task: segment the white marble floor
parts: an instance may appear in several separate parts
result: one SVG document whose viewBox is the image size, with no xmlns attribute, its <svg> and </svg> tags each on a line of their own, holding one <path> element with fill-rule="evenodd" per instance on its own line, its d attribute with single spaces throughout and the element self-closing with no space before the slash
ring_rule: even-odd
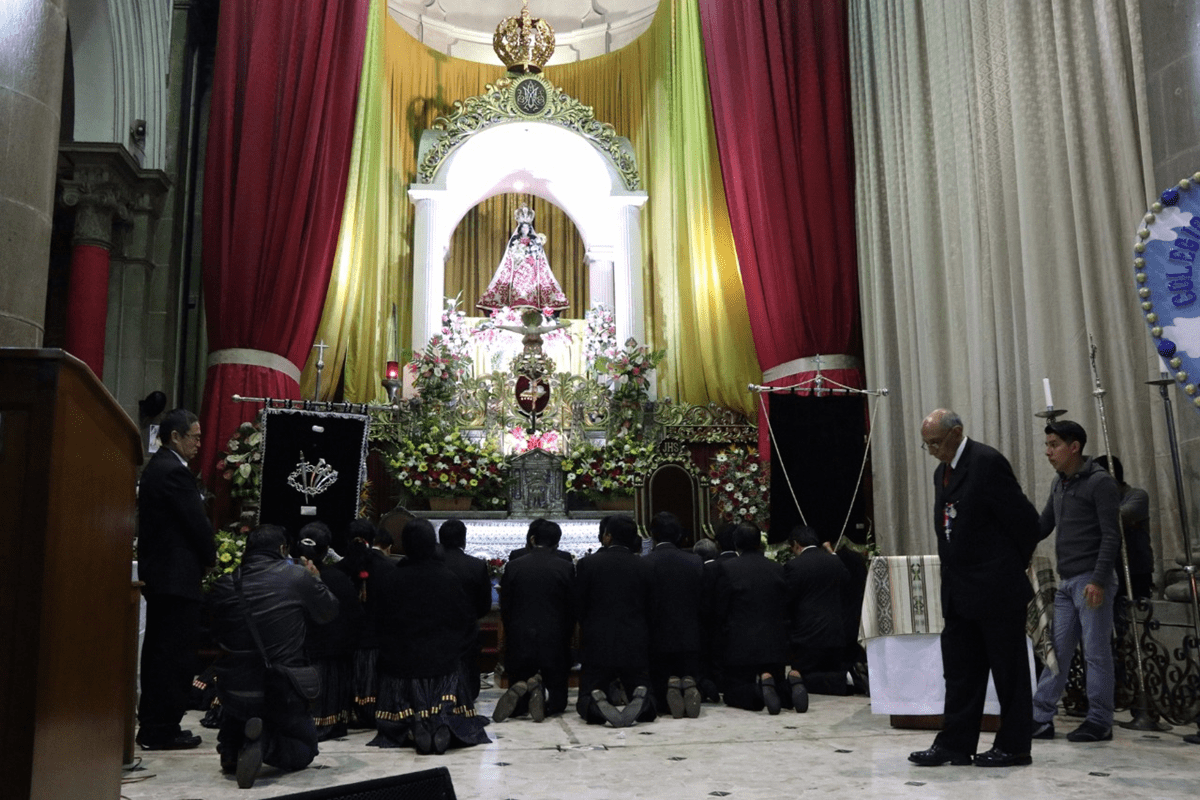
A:
<svg viewBox="0 0 1200 800">
<path fill-rule="evenodd" d="M 365 746 L 373 736 L 364 730 L 324 745 L 312 767 L 290 775 L 265 768 L 252 790 L 239 790 L 231 777 L 220 774 L 213 731 L 199 728 L 200 713 L 191 712 L 184 726 L 201 733 L 205 742 L 198 750 L 181 752 L 142 752 L 139 767 L 128 772 L 121 794 L 130 800 L 219 800 L 253 797 L 274 798 L 319 787 L 342 785 L 444 765 L 450 770 L 456 797 L 504 800 L 606 800 L 610 798 L 729 798 L 733 800 L 773 800 L 786 797 L 957 799 L 981 800 L 1131 798 L 1190 798 L 1200 793 L 1200 747 L 1181 741 L 1194 727 L 1153 734 L 1117 728 L 1112 743 L 1069 744 L 1061 732 L 1072 729 L 1079 720 L 1059 717 L 1057 740 L 1034 742 L 1033 766 L 1003 769 L 967 767 L 919 768 L 906 761 L 907 753 L 929 746 L 932 732 L 891 729 L 887 718 L 871 715 L 868 698 L 813 696 L 809 712 L 802 715 L 786 710 L 777 717 L 706 704 L 698 720 L 664 718 L 624 730 L 586 725 L 573 711 L 539 724 L 521 718 L 487 726 L 492 744 L 451 751 L 443 756 L 420 756 L 410 749 L 384 750 Z M 490 713 L 501 691 L 489 688 L 479 697 L 479 713 Z M 991 734 L 983 734 L 981 750 L 990 747 Z"/>
</svg>

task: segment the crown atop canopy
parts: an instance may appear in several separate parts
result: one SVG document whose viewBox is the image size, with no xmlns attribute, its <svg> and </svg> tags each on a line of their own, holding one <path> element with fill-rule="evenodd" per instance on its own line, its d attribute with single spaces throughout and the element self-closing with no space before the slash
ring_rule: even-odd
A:
<svg viewBox="0 0 1200 800">
<path fill-rule="evenodd" d="M 533 224 L 535 213 L 529 206 L 523 204 L 513 213 L 517 224 L 526 223 Z"/>
<path fill-rule="evenodd" d="M 493 39 L 493 49 L 511 73 L 539 73 L 555 51 L 555 35 L 551 26 L 543 19 L 531 18 L 528 8 L 528 0 L 523 0 L 521 15 L 504 19 L 497 27 Z"/>
</svg>

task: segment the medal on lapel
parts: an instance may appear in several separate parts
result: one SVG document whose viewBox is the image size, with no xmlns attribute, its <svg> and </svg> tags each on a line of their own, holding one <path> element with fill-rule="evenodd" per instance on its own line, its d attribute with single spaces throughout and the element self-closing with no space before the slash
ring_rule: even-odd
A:
<svg viewBox="0 0 1200 800">
<path fill-rule="evenodd" d="M 957 515 L 956 502 L 948 502 L 944 504 L 943 515 L 943 529 L 944 537 L 948 543 L 951 539 L 951 533 L 952 523 Z"/>
</svg>

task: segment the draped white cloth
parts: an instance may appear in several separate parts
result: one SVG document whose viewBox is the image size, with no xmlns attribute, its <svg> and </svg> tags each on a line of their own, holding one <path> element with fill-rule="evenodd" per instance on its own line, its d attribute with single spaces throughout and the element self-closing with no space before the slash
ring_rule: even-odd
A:
<svg viewBox="0 0 1200 800">
<path fill-rule="evenodd" d="M 851 0 L 850 17 L 853 119 L 857 173 L 856 213 L 867 385 L 890 388 L 877 417 L 873 451 L 875 532 L 884 553 L 917 553 L 933 551 L 931 460 L 919 449 L 919 421 L 932 409 L 945 406 L 961 412 L 968 434 L 1006 453 L 1035 507 L 1045 503 L 1053 473 L 1044 458 L 1042 377 L 1050 377 L 1054 401 L 1089 431 L 1088 455 L 1105 451 L 1089 363 L 1089 336 L 1094 338 L 1112 442 L 1131 483 L 1145 487 L 1163 510 L 1173 506 L 1169 466 L 1167 441 L 1158 394 L 1142 382 L 1157 377 L 1159 368 L 1134 291 L 1132 261 L 1135 230 L 1162 187 L 1154 187 L 1138 0 L 1060 0 L 1052 3 L 981 0 Z M 1172 514 L 1159 514 L 1170 543 L 1154 542 L 1158 557 L 1180 550 Z"/>
</svg>

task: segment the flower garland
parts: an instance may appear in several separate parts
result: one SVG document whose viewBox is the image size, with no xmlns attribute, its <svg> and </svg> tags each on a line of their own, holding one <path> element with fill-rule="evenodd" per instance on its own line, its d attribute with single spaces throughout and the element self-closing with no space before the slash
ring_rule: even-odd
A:
<svg viewBox="0 0 1200 800">
<path fill-rule="evenodd" d="M 631 496 L 652 467 L 655 446 L 632 436 L 624 436 L 600 447 L 585 445 L 565 458 L 562 463 L 567 491 L 574 492 L 590 500 L 619 496 Z"/>
<path fill-rule="evenodd" d="M 757 447 L 734 445 L 719 451 L 709 464 L 708 483 L 715 510 L 722 520 L 735 523 L 753 522 L 765 531 L 769 528 L 769 505 L 770 475 L 769 464 L 759 463 Z"/>
<path fill-rule="evenodd" d="M 505 463 L 495 448 L 486 441 L 477 445 L 455 432 L 434 424 L 422 439 L 410 439 L 395 443 L 387 454 L 387 463 L 392 473 L 412 497 L 472 497 L 482 506 L 492 508 L 504 505 L 507 501 L 506 492 Z"/>
</svg>

